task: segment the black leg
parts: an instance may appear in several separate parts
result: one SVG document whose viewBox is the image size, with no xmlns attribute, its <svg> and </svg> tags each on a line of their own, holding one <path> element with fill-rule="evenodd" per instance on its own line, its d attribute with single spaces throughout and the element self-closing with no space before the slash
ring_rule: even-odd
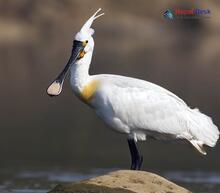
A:
<svg viewBox="0 0 220 193">
<path fill-rule="evenodd" d="M 131 164 L 131 168 L 129 169 L 134 170 L 140 170 L 141 168 L 141 167 L 143 160 L 143 156 L 141 156 L 138 150 L 137 145 L 134 139 L 128 138 L 127 142 L 128 141 L 129 148 L 131 155 L 131 159 L 132 163 Z"/>
</svg>

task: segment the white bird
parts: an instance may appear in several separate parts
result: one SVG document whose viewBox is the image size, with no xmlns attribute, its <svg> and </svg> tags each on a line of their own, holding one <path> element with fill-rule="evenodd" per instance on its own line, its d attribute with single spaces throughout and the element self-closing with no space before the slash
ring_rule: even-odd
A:
<svg viewBox="0 0 220 193">
<path fill-rule="evenodd" d="M 62 90 L 62 86 L 66 75 L 69 69 L 71 74 L 70 79 L 71 86 L 76 96 L 91 107 L 101 119 L 113 129 L 121 133 L 127 134 L 128 138 L 128 143 L 132 159 L 131 168 L 135 170 L 140 169 L 143 159 L 139 152 L 136 144 L 138 140 L 146 140 L 147 137 L 163 140 L 182 140 L 187 141 L 201 153 L 206 154 L 204 146 L 214 147 L 219 137 L 219 131 L 216 125 L 214 125 L 211 118 L 202 113 L 197 109 L 192 109 L 181 99 L 169 91 L 155 84 L 143 80 L 117 75 L 104 74 L 94 75 L 89 75 L 89 69 L 93 53 L 94 45 L 93 35 L 94 31 L 91 27 L 94 20 L 104 14 L 96 14 L 102 9 L 98 9 L 96 13 L 89 18 L 78 33 L 76 34 L 70 58 L 64 69 L 46 91 L 51 96 L 55 96 L 60 94 Z"/>
</svg>

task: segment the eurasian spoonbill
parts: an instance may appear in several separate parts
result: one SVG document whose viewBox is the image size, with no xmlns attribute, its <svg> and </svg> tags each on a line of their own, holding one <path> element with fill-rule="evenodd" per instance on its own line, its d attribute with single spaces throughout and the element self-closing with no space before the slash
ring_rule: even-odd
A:
<svg viewBox="0 0 220 193">
<path fill-rule="evenodd" d="M 96 13 L 89 18 L 75 37 L 70 58 L 64 69 L 49 87 L 46 92 L 51 96 L 56 96 L 61 93 L 64 80 L 67 73 L 70 68 L 70 82 L 73 90 L 76 96 L 91 107 L 101 119 L 113 129 L 121 133 L 127 134 L 128 138 L 128 143 L 131 155 L 131 169 L 136 170 L 140 169 L 142 164 L 143 158 L 139 152 L 136 144 L 138 140 L 145 140 L 149 137 L 161 140 L 183 140 L 188 142 L 202 154 L 206 154 L 204 145 L 214 147 L 219 137 L 219 131 L 216 125 L 214 125 L 211 118 L 202 113 L 197 109 L 192 109 L 181 99 L 171 92 L 155 84 L 143 80 L 117 75 L 104 74 L 94 75 L 89 75 L 89 69 L 92 58 L 94 46 L 94 40 L 92 36 L 94 31 L 91 27 L 94 20 L 105 13 L 97 15 L 101 8 Z"/>
</svg>

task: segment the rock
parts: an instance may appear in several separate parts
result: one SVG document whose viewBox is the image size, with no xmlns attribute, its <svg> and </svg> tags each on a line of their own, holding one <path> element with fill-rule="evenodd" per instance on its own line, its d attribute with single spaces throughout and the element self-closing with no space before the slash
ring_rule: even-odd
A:
<svg viewBox="0 0 220 193">
<path fill-rule="evenodd" d="M 58 185 L 52 190 L 47 193 L 190 193 L 190 191 L 171 182 L 162 177 L 155 174 L 143 171 L 119 170 L 105 175 L 96 177 L 86 180 L 80 182 L 63 185 Z"/>
</svg>

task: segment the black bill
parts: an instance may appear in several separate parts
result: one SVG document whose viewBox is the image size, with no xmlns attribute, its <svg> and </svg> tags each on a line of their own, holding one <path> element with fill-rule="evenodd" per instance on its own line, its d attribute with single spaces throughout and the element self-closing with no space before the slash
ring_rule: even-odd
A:
<svg viewBox="0 0 220 193">
<path fill-rule="evenodd" d="M 68 71 L 69 71 L 70 67 L 77 59 L 79 55 L 84 48 L 83 42 L 75 40 L 74 39 L 73 45 L 72 52 L 68 62 L 62 71 L 58 76 L 48 88 L 47 90 L 47 94 L 50 96 L 57 96 L 61 93 L 64 80 Z"/>
</svg>

